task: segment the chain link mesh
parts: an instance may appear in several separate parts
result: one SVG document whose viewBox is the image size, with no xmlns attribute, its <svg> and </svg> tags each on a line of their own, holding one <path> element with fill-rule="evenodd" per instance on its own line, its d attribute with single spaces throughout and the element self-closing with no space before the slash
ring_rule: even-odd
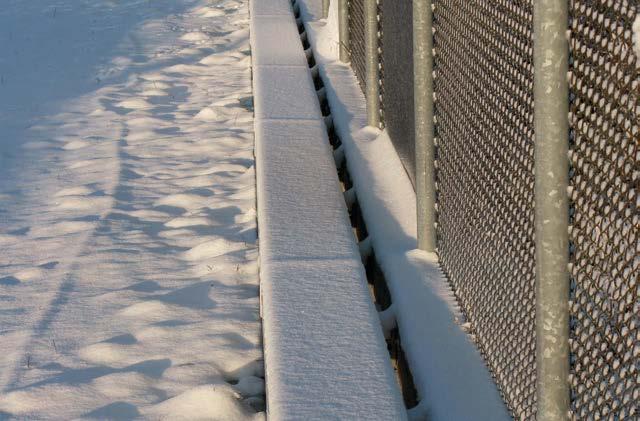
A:
<svg viewBox="0 0 640 421">
<path fill-rule="evenodd" d="M 413 78 L 413 40 L 412 17 L 412 0 L 381 0 L 379 7 L 380 37 L 380 88 L 382 120 L 411 180 L 415 182 L 415 152 Z"/>
<path fill-rule="evenodd" d="M 442 267 L 455 291 L 477 343 L 514 418 L 528 420 L 535 418 L 535 384 L 536 380 L 535 337 L 534 149 L 533 111 L 533 1 L 493 0 L 434 0 L 434 56 L 436 112 L 438 251 Z"/>
<path fill-rule="evenodd" d="M 364 2 L 367 0 L 348 0 L 347 6 L 348 10 L 349 46 L 351 65 L 362 89 L 366 87 L 366 65 L 365 42 L 365 23 Z"/>
<path fill-rule="evenodd" d="M 640 195 L 640 60 L 633 54 L 632 24 L 640 8 L 639 1 L 570 0 L 570 99 L 571 225 L 570 229 L 572 290 L 571 305 L 571 363 L 572 419 L 640 419 L 640 296 L 638 285 L 640 274 Z"/>
<path fill-rule="evenodd" d="M 473 335 L 515 419 L 535 419 L 536 362 L 535 353 L 534 135 L 533 130 L 533 0 L 433 0 L 436 141 L 437 153 L 437 229 L 439 258 L 470 324 Z M 640 0 L 570 0 L 570 120 L 571 278 L 571 419 L 639 419 L 640 385 L 640 212 L 640 118 L 640 59 L 633 54 L 633 22 L 640 10 Z M 378 0 L 381 118 L 412 180 L 415 168 L 411 0 Z M 365 85 L 365 29 L 364 0 L 348 0 L 351 63 L 362 89 Z"/>
</svg>

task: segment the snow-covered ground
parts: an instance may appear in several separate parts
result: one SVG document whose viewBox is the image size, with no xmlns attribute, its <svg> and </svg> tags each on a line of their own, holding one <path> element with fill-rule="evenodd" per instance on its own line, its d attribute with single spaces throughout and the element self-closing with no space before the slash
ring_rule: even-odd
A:
<svg viewBox="0 0 640 421">
<path fill-rule="evenodd" d="M 5 0 L 0 9 L 0 418 L 169 418 L 248 419 L 263 418 L 264 390 L 259 312 L 252 111 L 247 0 Z"/>
</svg>

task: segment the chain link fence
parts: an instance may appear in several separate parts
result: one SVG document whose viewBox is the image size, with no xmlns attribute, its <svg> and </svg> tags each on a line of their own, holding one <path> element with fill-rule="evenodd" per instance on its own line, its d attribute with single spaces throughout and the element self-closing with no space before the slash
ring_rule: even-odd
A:
<svg viewBox="0 0 640 421">
<path fill-rule="evenodd" d="M 527 420 L 536 418 L 536 246 L 534 218 L 534 64 L 533 0 L 433 0 L 433 40 L 437 249 L 442 267 L 464 311 L 470 331 L 515 419 Z M 640 11 L 640 0 L 567 0 L 570 16 L 568 24 L 569 52 L 569 143 L 570 255 L 570 381 L 571 419 L 640 419 L 640 211 L 640 59 L 633 53 L 633 23 Z M 380 101 L 381 120 L 414 184 L 415 166 L 411 0 L 378 0 Z M 366 73 L 364 0 L 348 0 L 351 63 L 364 91 Z"/>
<path fill-rule="evenodd" d="M 535 358 L 535 270 L 534 205 L 533 58 L 532 52 L 533 2 L 436 0 L 434 4 L 434 49 L 437 171 L 436 175 L 438 251 L 442 266 L 464 310 L 477 344 L 489 366 L 509 407 L 517 419 L 530 419 L 534 416 L 536 371 Z"/>
<path fill-rule="evenodd" d="M 412 0 L 381 0 L 379 5 L 380 41 L 380 98 L 382 121 L 390 136 L 411 180 L 415 183 L 415 156 L 413 78 Z"/>
<path fill-rule="evenodd" d="M 365 38 L 365 23 L 364 4 L 366 0 L 347 0 L 348 21 L 349 35 L 349 52 L 351 65 L 362 89 L 364 89 L 366 82 L 366 69 Z"/>
<path fill-rule="evenodd" d="M 638 284 L 640 277 L 640 133 L 640 59 L 633 54 L 632 35 L 633 22 L 640 9 L 639 1 L 571 0 L 570 5 L 570 194 L 571 204 L 570 223 L 572 292 L 571 301 L 571 334 L 570 338 L 572 407 L 574 419 L 640 419 L 640 293 Z"/>
</svg>

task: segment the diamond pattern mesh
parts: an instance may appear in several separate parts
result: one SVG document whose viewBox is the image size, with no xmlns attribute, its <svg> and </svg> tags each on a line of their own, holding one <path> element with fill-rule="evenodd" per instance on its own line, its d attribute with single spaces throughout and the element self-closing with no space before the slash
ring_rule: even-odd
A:
<svg viewBox="0 0 640 421">
<path fill-rule="evenodd" d="M 364 4 L 365 0 L 348 0 L 347 9 L 348 7 L 349 39 L 349 48 L 351 64 L 362 89 L 364 90 L 366 78 L 365 33 L 365 23 Z"/>
<path fill-rule="evenodd" d="M 413 55 L 412 0 L 381 0 L 379 17 L 380 23 L 380 68 L 382 120 L 411 180 L 415 180 L 414 100 L 413 93 Z"/>
<path fill-rule="evenodd" d="M 640 419 L 640 293 L 637 285 L 640 274 L 640 129 L 640 59 L 634 55 L 632 43 L 632 24 L 640 8 L 640 1 L 570 0 L 570 101 L 571 225 L 570 229 L 572 290 L 571 305 L 571 378 L 573 419 Z"/>
<path fill-rule="evenodd" d="M 434 0 L 434 75 L 437 163 L 438 252 L 444 270 L 462 306 L 475 339 L 515 419 L 535 419 L 535 290 L 533 79 L 533 0 Z M 633 22 L 640 10 L 640 0 L 568 0 L 570 11 L 569 31 L 570 47 L 570 169 L 571 377 L 572 419 L 640 419 L 640 327 L 640 211 L 640 59 L 633 54 Z M 411 177 L 414 163 L 411 0 L 378 0 L 381 119 Z M 365 29 L 364 0 L 348 0 L 351 63 L 362 89 L 365 85 Z"/>
<path fill-rule="evenodd" d="M 533 64 L 533 1 L 493 0 L 434 0 L 434 56 L 436 112 L 438 250 L 442 267 L 457 295 L 479 347 L 512 414 L 518 419 L 532 419 L 535 415 L 535 288 L 534 201 Z"/>
</svg>

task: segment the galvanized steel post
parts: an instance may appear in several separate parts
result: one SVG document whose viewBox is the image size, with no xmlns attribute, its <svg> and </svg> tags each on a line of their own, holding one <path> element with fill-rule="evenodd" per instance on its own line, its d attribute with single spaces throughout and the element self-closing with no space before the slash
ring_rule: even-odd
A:
<svg viewBox="0 0 640 421">
<path fill-rule="evenodd" d="M 367 114 L 367 122 L 369 126 L 379 127 L 380 123 L 379 75 L 378 36 L 377 0 L 365 0 L 364 8 L 365 18 L 365 64 L 366 68 L 365 81 L 366 84 L 365 91 Z"/>
<path fill-rule="evenodd" d="M 330 5 L 330 0 L 322 0 L 322 17 L 326 19 L 328 16 L 329 9 Z"/>
<path fill-rule="evenodd" d="M 349 32 L 348 9 L 348 0 L 338 0 L 338 5 L 339 45 L 339 55 L 340 61 L 346 63 L 350 61 L 349 44 Z"/>
<path fill-rule="evenodd" d="M 566 0 L 536 0 L 534 4 L 534 85 L 535 181 L 536 294 L 537 374 L 537 418 L 541 420 L 566 420 L 569 413 L 569 329 L 568 218 L 568 172 L 569 168 L 568 151 L 568 42 L 566 36 L 568 25 L 568 5 Z"/>
<path fill-rule="evenodd" d="M 437 246 L 435 228 L 436 219 L 435 204 L 436 191 L 435 186 L 435 153 L 434 130 L 433 77 L 433 63 L 432 4 L 431 0 L 413 0 L 413 41 L 414 85 L 415 140 L 417 219 L 417 228 L 418 248 L 431 252 L 435 252 Z"/>
</svg>

